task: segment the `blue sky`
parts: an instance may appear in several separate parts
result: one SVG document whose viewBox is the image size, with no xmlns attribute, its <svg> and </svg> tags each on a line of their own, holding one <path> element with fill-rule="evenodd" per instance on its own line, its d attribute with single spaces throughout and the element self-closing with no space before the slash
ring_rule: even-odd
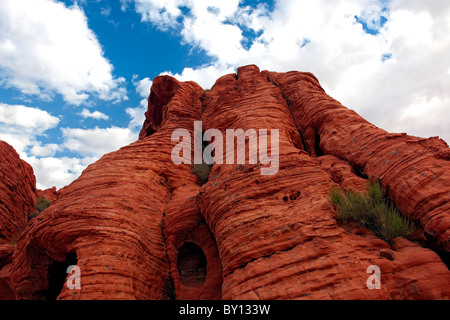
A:
<svg viewBox="0 0 450 320">
<path fill-rule="evenodd" d="M 313 72 L 330 95 L 378 126 L 393 132 L 402 132 L 423 137 L 439 136 L 450 142 L 450 37 L 450 2 L 446 0 L 314 0 L 239 1 L 233 0 L 1 0 L 0 5 L 0 139 L 12 144 L 23 159 L 33 165 L 39 188 L 63 187 L 78 177 L 84 168 L 107 152 L 113 151 L 136 140 L 143 120 L 152 79 L 161 74 L 172 75 L 183 81 L 192 80 L 209 89 L 219 76 L 235 71 L 241 65 L 256 64 L 261 68 L 281 72 L 293 70 Z"/>
</svg>

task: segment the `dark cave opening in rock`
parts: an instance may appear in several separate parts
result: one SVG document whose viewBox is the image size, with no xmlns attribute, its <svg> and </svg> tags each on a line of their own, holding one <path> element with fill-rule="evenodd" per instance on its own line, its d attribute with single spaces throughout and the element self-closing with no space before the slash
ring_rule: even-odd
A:
<svg viewBox="0 0 450 320">
<path fill-rule="evenodd" d="M 58 262 L 56 261 L 49 267 L 48 272 L 48 288 L 43 294 L 45 300 L 56 300 L 63 288 L 66 280 L 67 274 L 68 276 L 67 270 L 69 266 L 73 266 L 77 264 L 77 257 L 75 253 L 66 253 L 66 260 L 62 262 Z"/>
<path fill-rule="evenodd" d="M 441 259 L 442 261 L 447 267 L 450 271 L 450 253 L 440 250 L 435 250 L 435 251 Z"/>
<path fill-rule="evenodd" d="M 356 175 L 361 178 L 364 179 L 368 180 L 368 176 L 364 173 L 364 169 L 363 168 L 359 166 L 353 165 L 353 171 L 355 174 Z"/>
<path fill-rule="evenodd" d="M 317 157 L 323 156 L 325 154 L 323 150 L 321 149 L 320 144 L 320 135 L 317 133 L 316 132 L 314 143 L 315 141 L 315 152 Z"/>
<path fill-rule="evenodd" d="M 185 286 L 194 287 L 202 287 L 205 282 L 206 277 L 207 265 L 207 260 L 205 255 L 202 249 L 196 244 L 192 242 L 186 242 L 178 249 L 177 266 L 181 281 Z"/>
</svg>

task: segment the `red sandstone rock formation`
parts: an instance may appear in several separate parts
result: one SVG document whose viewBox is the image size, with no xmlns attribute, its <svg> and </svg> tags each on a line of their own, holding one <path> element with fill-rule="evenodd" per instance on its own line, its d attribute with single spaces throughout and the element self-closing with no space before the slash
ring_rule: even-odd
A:
<svg viewBox="0 0 450 320">
<path fill-rule="evenodd" d="M 298 72 L 280 74 L 259 70 L 255 65 L 238 68 L 237 74 L 224 75 L 207 94 L 194 82 L 181 83 L 168 76 L 154 78 L 146 119 L 138 141 L 115 152 L 109 153 L 87 168 L 78 180 L 59 191 L 59 198 L 45 211 L 29 223 L 18 243 L 11 269 L 10 285 L 18 299 L 58 298 L 63 299 L 238 299 L 450 299 L 450 271 L 435 252 L 409 240 L 398 238 L 389 244 L 375 237 L 373 233 L 354 222 L 346 223 L 338 219 L 335 209 L 329 201 L 329 189 L 337 184 L 344 188 L 365 189 L 366 176 L 378 177 L 400 209 L 418 223 L 435 248 L 448 251 L 449 149 L 442 140 L 428 140 L 388 133 L 374 126 L 328 97 L 312 75 Z M 170 138 L 175 129 L 184 128 L 193 136 L 195 120 L 202 119 L 204 129 L 269 129 L 268 138 L 273 134 L 272 129 L 279 129 L 279 167 L 276 175 L 261 175 L 262 164 L 213 164 L 206 184 L 201 185 L 188 164 L 174 165 L 171 159 L 172 148 L 178 143 Z M 67 288 L 67 267 L 75 263 L 81 270 L 81 289 Z M 367 289 L 368 268 L 374 265 L 381 269 L 381 289 Z"/>
<path fill-rule="evenodd" d="M 186 194 L 192 194 L 198 186 L 189 166 L 173 166 L 171 159 L 171 150 L 177 142 L 170 142 L 172 131 L 180 127 L 193 131 L 193 121 L 201 118 L 201 107 L 200 96 L 203 90 L 195 83 L 179 83 L 171 77 L 159 77 L 154 80 L 154 86 L 165 92 L 165 85 L 170 88 L 177 86 L 178 90 L 164 107 L 164 117 L 160 114 L 161 126 L 157 132 L 115 152 L 105 155 L 97 162 L 86 169 L 80 178 L 60 191 L 59 199 L 30 223 L 27 227 L 25 237 L 19 241 L 11 279 L 19 299 L 39 299 L 58 296 L 62 299 L 165 299 L 174 295 L 169 271 L 177 269 L 170 267 L 171 253 L 165 246 L 164 216 L 172 201 L 184 203 Z M 48 284 L 52 282 L 51 266 L 61 262 L 65 268 L 75 261 L 81 270 L 82 290 L 69 290 L 60 280 L 57 292 Z M 188 240 L 197 236 L 189 236 L 189 229 L 181 228 Z M 170 220 L 166 237 L 170 240 Z M 62 280 L 66 277 L 65 270 L 61 271 Z M 169 209 L 167 215 L 169 220 L 171 213 Z M 184 235 L 179 234 L 181 241 Z"/>
<path fill-rule="evenodd" d="M 15 295 L 13 290 L 11 287 L 10 278 L 10 274 L 11 264 L 15 248 L 15 245 L 11 244 L 4 244 L 0 246 L 0 300 L 15 300 Z"/>
<path fill-rule="evenodd" d="M 21 159 L 13 147 L 3 141 L 0 141 L 0 244 L 4 243 L 8 243 L 12 240 L 16 241 L 27 223 L 27 218 L 30 213 L 34 212 L 36 203 L 36 182 L 33 170 L 30 165 Z"/>
<path fill-rule="evenodd" d="M 37 190 L 37 196 L 38 198 L 42 196 L 43 196 L 48 200 L 52 202 L 58 199 L 59 198 L 59 194 L 56 188 L 57 187 L 53 187 L 45 190 Z"/>
<path fill-rule="evenodd" d="M 36 203 L 36 183 L 34 174 L 30 165 L 21 159 L 13 147 L 3 141 L 0 141 L 0 300 L 5 299 L 15 299 L 14 293 L 10 286 L 10 271 L 15 245 L 26 225 L 28 216 L 30 213 L 34 212 Z"/>
<path fill-rule="evenodd" d="M 231 128 L 280 128 L 280 168 L 276 176 L 260 176 L 257 165 L 234 166 L 214 165 L 208 182 L 200 193 L 200 208 L 216 239 L 223 268 L 223 299 L 380 299 L 449 298 L 450 273 L 436 254 L 406 240 L 398 241 L 390 248 L 388 244 L 374 237 L 371 232 L 361 232 L 359 227 L 354 231 L 336 219 L 336 214 L 329 202 L 328 193 L 336 174 L 330 175 L 322 169 L 326 162 L 314 157 L 320 152 L 315 142 L 305 143 L 307 153 L 302 147 L 297 118 L 302 112 L 294 113 L 301 105 L 294 106 L 286 101 L 284 92 L 270 80 L 267 73 L 260 73 L 257 67 L 250 66 L 238 69 L 237 75 L 228 75 L 220 78 L 205 99 L 203 118 L 205 127 L 223 130 Z M 383 274 L 390 274 L 383 281 L 383 290 L 367 290 L 365 283 L 367 267 L 373 264 L 380 265 Z M 345 173 L 336 182 L 359 181 L 347 166 Z M 428 275 L 416 277 L 409 271 L 420 269 Z M 391 260 L 381 254 L 387 250 L 392 254 Z M 334 123 L 329 123 L 329 130 L 333 131 Z M 410 282 L 406 286 L 404 278 L 408 278 Z M 323 99 L 328 98 L 322 91 Z"/>
<path fill-rule="evenodd" d="M 178 81 L 174 81 L 169 77 L 161 77 L 157 82 L 152 84 L 151 91 L 149 98 L 148 105 L 148 109 L 145 114 L 146 115 L 146 119 L 140 132 L 139 137 L 141 139 L 156 132 L 161 126 L 161 125 L 164 120 L 166 108 L 164 108 L 172 98 L 178 90 L 180 86 Z"/>
<path fill-rule="evenodd" d="M 340 158 L 370 177 L 379 178 L 392 199 L 403 213 L 420 224 L 424 231 L 425 237 L 438 248 L 446 252 L 450 250 L 450 149 L 444 141 L 437 138 L 424 139 L 401 134 L 389 133 L 372 125 L 353 111 L 346 108 L 326 94 L 312 74 L 296 72 L 281 74 L 270 72 L 263 72 L 267 79 L 280 88 L 290 108 L 298 129 L 305 133 L 308 148 L 313 154 L 314 146 L 324 153 Z"/>
</svg>

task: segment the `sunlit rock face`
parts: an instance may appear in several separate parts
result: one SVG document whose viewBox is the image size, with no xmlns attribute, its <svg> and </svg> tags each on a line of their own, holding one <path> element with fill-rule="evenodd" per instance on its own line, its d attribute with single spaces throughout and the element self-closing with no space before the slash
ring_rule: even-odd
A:
<svg viewBox="0 0 450 320">
<path fill-rule="evenodd" d="M 359 299 L 450 299 L 450 273 L 442 258 L 448 257 L 450 224 L 450 152 L 446 143 L 437 138 L 425 139 L 387 132 L 374 126 L 327 95 L 313 74 L 298 72 L 279 73 L 260 70 L 251 64 L 218 79 L 211 90 L 204 90 L 194 82 L 180 82 L 168 76 L 160 76 L 153 80 L 146 119 L 137 141 L 115 152 L 107 154 L 86 169 L 76 181 L 60 190 L 49 208 L 28 222 L 9 261 L 6 278 L 12 295 L 18 299 Z M 401 212 L 415 222 L 417 230 L 409 239 L 399 238 L 387 243 L 356 223 L 341 221 L 329 199 L 330 187 L 339 186 L 345 189 L 365 190 L 368 179 L 378 179 Z M 203 178 L 193 169 L 195 149 L 205 150 L 214 143 L 238 155 L 245 151 L 244 163 L 215 162 L 203 171 Z M 242 150 L 237 140 L 232 146 L 226 141 L 227 129 L 258 132 L 257 146 L 250 136 L 244 137 Z M 181 142 L 172 135 L 180 129 L 191 138 L 185 144 L 184 163 L 174 164 L 173 151 Z M 277 154 L 259 154 L 262 141 L 273 147 L 273 137 L 277 137 Z M 75 273 L 67 273 L 67 267 L 78 266 L 80 286 L 71 280 Z M 202 141 L 209 131 L 221 134 L 222 140 Z M 277 169 L 270 174 L 261 174 L 270 164 Z M 374 278 L 373 270 L 380 270 L 381 282 Z M 200 141 L 196 126 L 200 121 L 202 125 Z"/>
<path fill-rule="evenodd" d="M 28 215 L 35 211 L 36 199 L 36 181 L 32 167 L 20 158 L 14 148 L 7 143 L 0 140 L 0 244 L 12 242 L 16 242 L 27 222 Z"/>
</svg>

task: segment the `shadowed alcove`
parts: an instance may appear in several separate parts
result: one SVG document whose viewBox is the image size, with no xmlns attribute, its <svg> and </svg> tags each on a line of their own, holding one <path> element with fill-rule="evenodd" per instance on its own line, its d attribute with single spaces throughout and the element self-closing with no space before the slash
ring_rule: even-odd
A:
<svg viewBox="0 0 450 320">
<path fill-rule="evenodd" d="M 177 263 L 177 267 L 180 277 L 181 282 L 186 286 L 199 288 L 203 286 L 206 278 L 207 268 L 207 260 L 205 255 L 203 251 L 197 244 L 187 241 L 189 242 L 184 242 L 178 250 Z"/>
</svg>

